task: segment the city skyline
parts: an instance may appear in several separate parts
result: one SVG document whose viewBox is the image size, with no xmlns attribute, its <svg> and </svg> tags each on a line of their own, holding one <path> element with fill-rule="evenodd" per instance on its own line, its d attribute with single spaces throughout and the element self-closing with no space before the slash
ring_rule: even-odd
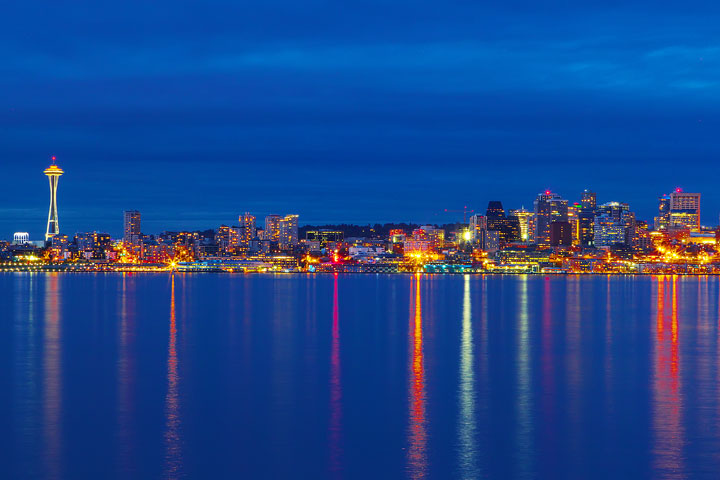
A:
<svg viewBox="0 0 720 480">
<path fill-rule="evenodd" d="M 654 214 L 654 197 L 677 186 L 705 193 L 705 211 L 720 211 L 713 174 L 720 151 L 714 135 L 720 122 L 716 84 L 719 61 L 714 16 L 720 6 L 709 3 L 678 13 L 658 3 L 543 5 L 521 2 L 511 5 L 433 5 L 401 2 L 330 8 L 327 4 L 279 2 L 252 10 L 229 2 L 185 9 L 162 1 L 151 4 L 129 1 L 111 12 L 98 6 L 46 5 L 39 12 L 21 3 L 7 7 L 12 23 L 0 33 L 8 48 L 0 113 L 4 175 L 13 179 L 0 193 L 0 230 L 28 229 L 37 239 L 43 227 L 16 224 L 47 213 L 44 190 L 28 167 L 55 153 L 69 173 L 62 180 L 62 226 L 71 230 L 112 229 L 115 213 L 132 207 L 145 212 L 152 230 L 190 225 L 197 229 L 218 223 L 238 210 L 268 213 L 297 210 L 307 222 L 435 221 L 445 209 L 482 208 L 488 200 L 503 199 L 509 209 L 527 206 L 537 191 L 548 188 L 572 199 L 590 187 L 605 199 L 629 202 L 644 219 Z"/>
<path fill-rule="evenodd" d="M 464 206 L 462 210 L 443 209 L 431 214 L 436 218 L 423 220 L 409 219 L 371 219 L 364 222 L 353 222 L 341 218 L 335 221 L 299 221 L 298 225 L 324 225 L 346 224 L 369 225 L 387 223 L 404 223 L 441 225 L 455 223 L 461 223 L 458 216 L 463 213 L 464 223 L 467 223 L 467 212 L 481 212 L 483 208 L 479 205 L 474 209 Z M 197 224 L 190 225 L 183 222 L 181 218 L 169 219 L 162 225 L 160 219 L 150 219 L 144 218 L 144 224 L 148 223 L 160 227 L 146 232 L 177 231 L 194 231 L 214 229 L 219 225 L 234 225 L 227 216 L 219 217 L 229 212 L 216 211 L 208 214 L 205 219 L 200 219 Z M 53 155 L 51 159 L 52 164 L 43 173 L 51 179 L 50 210 L 46 229 L 45 238 L 50 238 L 51 224 L 55 225 L 57 221 L 58 211 L 56 194 L 57 190 L 57 178 L 66 173 L 55 165 L 57 156 Z M 123 237 L 127 235 L 127 219 L 122 220 L 126 223 L 118 227 L 110 215 L 106 215 L 95 225 L 110 225 L 110 228 L 97 228 L 75 229 L 70 228 L 54 233 L 75 233 L 83 231 L 91 231 L 109 233 L 114 236 Z M 676 187 L 671 191 L 656 196 L 655 209 L 649 217 L 638 216 L 636 220 L 642 220 L 652 224 L 654 218 L 657 214 L 658 202 L 662 198 L 667 198 L 668 203 L 675 196 L 685 197 L 696 193 L 687 192 L 680 187 Z M 577 199 L 567 197 L 556 191 L 549 189 L 541 190 L 538 195 L 553 195 L 558 196 L 570 204 L 582 204 L 585 193 L 589 192 L 596 197 L 598 192 L 585 188 L 580 193 Z M 508 212 L 522 211 L 528 203 L 532 207 L 535 198 L 527 202 L 520 202 L 520 205 L 507 208 Z M 27 232 L 34 238 L 33 228 L 11 228 L 12 232 L 5 235 L 9 237 L 15 232 Z M 703 225 L 702 209 L 700 218 L 695 218 L 695 224 L 712 227 L 718 225 L 717 220 Z M 607 203 L 618 202 L 618 200 L 606 200 L 601 196 L 601 201 L 593 200 L 598 205 Z M 129 213 L 139 213 L 138 210 L 129 210 L 125 207 L 119 215 L 125 216 Z M 255 213 L 261 216 L 278 216 L 274 211 L 263 212 Z M 490 199 L 485 203 L 492 204 L 496 202 L 507 202 L 508 198 L 500 199 Z M 18 224 L 22 226 L 31 224 L 31 218 L 26 218 Z M 642 211 L 632 204 L 633 212 Z M 82 211 L 75 211 L 76 215 L 83 217 Z M 70 226 L 74 219 L 71 214 Z M 620 200 L 621 203 L 628 204 L 631 203 Z M 707 197 L 703 197 L 703 206 Z M 231 217 L 238 214 L 230 213 Z M 4 223 L 0 220 L 0 227 Z M 709 217 L 706 211 L 705 217 Z"/>
</svg>

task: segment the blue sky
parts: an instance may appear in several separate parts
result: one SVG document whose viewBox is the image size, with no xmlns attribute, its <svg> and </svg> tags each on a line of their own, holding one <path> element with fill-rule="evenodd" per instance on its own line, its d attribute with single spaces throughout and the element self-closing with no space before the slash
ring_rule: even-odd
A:
<svg viewBox="0 0 720 480">
<path fill-rule="evenodd" d="M 22 229 L 40 239 L 47 217 L 47 183 L 41 172 L 54 154 L 66 172 L 59 185 L 60 223 L 62 232 L 100 230 L 119 235 L 123 209 L 140 209 L 146 233 L 183 228 L 208 228 L 234 222 L 239 212 L 301 214 L 301 223 L 398 221 L 449 222 L 459 218 L 442 210 L 468 207 L 484 211 L 488 200 L 501 199 L 507 208 L 530 207 L 536 193 L 549 187 L 574 202 L 585 187 L 597 191 L 599 201 L 628 201 L 641 218 L 652 219 L 657 196 L 678 186 L 703 193 L 703 222 L 716 225 L 720 206 L 717 190 L 720 113 L 720 41 L 716 24 L 720 7 L 709 2 L 685 3 L 672 9 L 656 2 L 505 2 L 496 8 L 476 2 L 261 2 L 88 2 L 18 2 L 5 8 L 0 30 L 0 146 L 5 181 L 0 193 L 0 239 Z"/>
</svg>

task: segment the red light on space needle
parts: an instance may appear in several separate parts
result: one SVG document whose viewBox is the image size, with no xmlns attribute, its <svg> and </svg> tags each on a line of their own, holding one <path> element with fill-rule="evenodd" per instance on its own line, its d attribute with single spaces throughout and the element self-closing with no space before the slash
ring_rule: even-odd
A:
<svg viewBox="0 0 720 480">
<path fill-rule="evenodd" d="M 551 193 L 551 192 L 549 189 L 545 191 L 545 193 L 546 195 L 550 195 Z"/>
<path fill-rule="evenodd" d="M 676 187 L 675 192 L 678 193 L 682 193 L 682 188 L 678 187 Z"/>
</svg>

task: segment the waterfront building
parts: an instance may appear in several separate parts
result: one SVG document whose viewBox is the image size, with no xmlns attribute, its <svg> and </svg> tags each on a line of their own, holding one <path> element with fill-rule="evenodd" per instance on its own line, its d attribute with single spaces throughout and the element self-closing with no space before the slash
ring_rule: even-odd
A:
<svg viewBox="0 0 720 480">
<path fill-rule="evenodd" d="M 140 241 L 141 235 L 141 215 L 139 211 L 135 210 L 128 210 L 123 213 L 124 224 L 123 233 L 124 231 L 123 241 L 127 244 L 137 245 Z"/>
<path fill-rule="evenodd" d="M 406 255 L 420 254 L 429 252 L 431 247 L 430 241 L 426 239 L 418 238 L 413 238 L 411 239 L 406 239 L 404 243 L 403 253 Z"/>
<path fill-rule="evenodd" d="M 327 229 L 322 229 L 320 230 L 306 231 L 305 241 L 310 242 L 317 242 L 320 248 L 325 248 L 328 243 L 335 243 L 342 242 L 344 238 L 344 232 L 340 231 L 336 231 Z"/>
<path fill-rule="evenodd" d="M 57 193 L 59 177 L 65 173 L 61 168 L 56 165 L 56 157 L 52 156 L 52 165 L 44 170 L 44 174 L 48 177 L 50 189 L 50 204 L 45 239 L 47 242 L 55 235 L 59 233 L 59 218 L 57 204 Z"/>
<path fill-rule="evenodd" d="M 534 203 L 534 209 L 536 217 L 535 234 L 535 242 L 539 245 L 548 247 L 551 243 L 551 224 L 554 222 L 568 222 L 568 202 L 559 195 L 548 190 L 538 195 Z"/>
</svg>

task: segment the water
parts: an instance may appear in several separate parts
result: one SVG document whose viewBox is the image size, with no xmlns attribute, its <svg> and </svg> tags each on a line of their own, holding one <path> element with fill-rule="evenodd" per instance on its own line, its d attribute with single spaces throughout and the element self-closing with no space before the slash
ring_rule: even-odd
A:
<svg viewBox="0 0 720 480">
<path fill-rule="evenodd" d="M 720 467 L 720 284 L 717 277 L 485 276 L 356 276 L 244 275 L 1 274 L 0 287 L 0 478 L 500 478 L 716 478 Z"/>
</svg>

